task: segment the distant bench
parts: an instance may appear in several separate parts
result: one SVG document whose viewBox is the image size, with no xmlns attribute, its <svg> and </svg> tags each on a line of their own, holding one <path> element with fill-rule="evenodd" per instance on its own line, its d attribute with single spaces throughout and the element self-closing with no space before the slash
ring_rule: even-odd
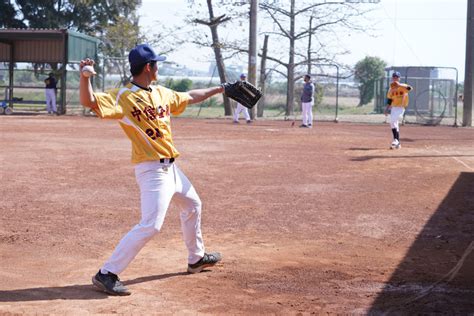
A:
<svg viewBox="0 0 474 316">
<path fill-rule="evenodd" d="M 23 98 L 15 98 L 15 96 L 12 100 L 13 105 L 17 104 L 21 104 L 38 105 L 45 105 L 47 101 L 43 100 L 23 100 Z M 4 100 L 3 99 L 2 104 L 6 104 L 8 105 L 10 101 L 8 100 Z"/>
<path fill-rule="evenodd" d="M 46 101 L 42 100 L 37 101 L 33 100 L 12 100 L 13 104 L 36 104 L 41 105 L 46 104 Z M 7 102 L 8 103 L 9 103 L 8 99 Z"/>
</svg>

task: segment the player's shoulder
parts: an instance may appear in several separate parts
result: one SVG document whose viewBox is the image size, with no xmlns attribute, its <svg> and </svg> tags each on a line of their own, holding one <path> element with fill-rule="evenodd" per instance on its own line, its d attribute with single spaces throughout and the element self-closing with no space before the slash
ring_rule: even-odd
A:
<svg viewBox="0 0 474 316">
<path fill-rule="evenodd" d="M 155 84 L 151 86 L 152 88 L 152 90 L 154 90 L 158 92 L 163 91 L 165 91 L 172 90 L 168 88 L 158 84 Z"/>
<path fill-rule="evenodd" d="M 122 87 L 110 89 L 105 91 L 104 93 L 109 95 L 114 98 L 118 98 L 116 97 L 122 98 L 127 96 L 133 92 L 131 88 L 131 84 L 128 84 Z"/>
<path fill-rule="evenodd" d="M 104 92 L 111 95 L 116 95 L 124 88 L 112 88 L 114 89 L 109 89 Z"/>
<path fill-rule="evenodd" d="M 398 87 L 396 88 L 403 91 L 408 91 L 412 89 L 413 88 L 409 85 L 405 83 L 399 83 Z"/>
<path fill-rule="evenodd" d="M 156 84 L 157 85 L 152 85 L 152 89 L 158 92 L 177 92 L 175 91 L 170 88 L 166 87 L 162 85 Z"/>
<path fill-rule="evenodd" d="M 156 84 L 158 85 L 152 85 L 152 93 L 156 93 L 160 95 L 162 97 L 172 97 L 177 94 L 188 93 L 186 92 L 179 92 L 161 85 Z"/>
</svg>

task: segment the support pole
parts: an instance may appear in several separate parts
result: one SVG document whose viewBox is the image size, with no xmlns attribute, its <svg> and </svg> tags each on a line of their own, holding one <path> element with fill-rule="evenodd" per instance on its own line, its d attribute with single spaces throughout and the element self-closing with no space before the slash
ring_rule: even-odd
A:
<svg viewBox="0 0 474 316">
<path fill-rule="evenodd" d="M 13 109 L 13 96 L 14 76 L 14 61 L 15 63 L 14 57 L 15 51 L 15 47 L 14 43 L 10 43 L 9 45 L 10 51 L 9 71 L 9 78 L 8 97 L 8 103 L 10 108 Z"/>
<path fill-rule="evenodd" d="M 471 1 L 467 1 L 467 10 L 466 43 L 465 68 L 464 93 L 463 118 L 462 126 L 472 126 L 472 110 L 474 83 L 473 77 L 474 73 L 474 52 L 473 48 L 474 40 L 474 24 L 472 20 L 474 16 L 474 3 Z"/>
<path fill-rule="evenodd" d="M 250 16 L 249 39 L 249 51 L 248 74 L 248 81 L 256 87 L 257 69 L 257 18 L 258 0 L 250 0 Z M 256 110 L 257 106 L 255 106 L 250 110 L 250 115 L 253 121 L 256 117 Z"/>
</svg>

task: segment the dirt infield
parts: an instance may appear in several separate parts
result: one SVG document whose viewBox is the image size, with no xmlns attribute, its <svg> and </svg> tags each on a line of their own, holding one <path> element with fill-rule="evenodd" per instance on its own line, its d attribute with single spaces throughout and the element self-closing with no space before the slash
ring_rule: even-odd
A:
<svg viewBox="0 0 474 316">
<path fill-rule="evenodd" d="M 110 297 L 94 289 L 90 280 L 121 238 L 139 220 L 139 196 L 130 159 L 130 144 L 116 122 L 89 117 L 14 116 L 0 116 L 1 197 L 0 210 L 0 314 L 42 314 L 75 315 L 98 314 L 185 314 L 375 314 L 386 312 L 397 314 L 474 314 L 474 129 L 446 127 L 402 126 L 402 150 L 388 150 L 391 134 L 389 125 L 317 123 L 314 129 L 293 128 L 286 121 L 258 121 L 253 124 L 231 124 L 229 120 L 199 120 L 175 118 L 173 124 L 175 142 L 183 155 L 176 162 L 192 181 L 203 201 L 203 232 L 207 249 L 222 251 L 223 263 L 198 275 L 186 275 L 186 250 L 181 237 L 178 208 L 170 207 L 162 232 L 149 242 L 121 277 L 133 294 L 127 297 Z"/>
</svg>

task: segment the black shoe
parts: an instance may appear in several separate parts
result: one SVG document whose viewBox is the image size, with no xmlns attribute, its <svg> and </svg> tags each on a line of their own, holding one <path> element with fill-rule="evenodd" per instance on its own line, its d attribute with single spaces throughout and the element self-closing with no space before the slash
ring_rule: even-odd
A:
<svg viewBox="0 0 474 316">
<path fill-rule="evenodd" d="M 220 261 L 221 261 L 221 254 L 217 252 L 212 252 L 214 253 L 205 253 L 203 257 L 197 262 L 194 264 L 188 264 L 187 272 L 190 273 L 197 273 L 201 272 L 204 268 L 213 266 Z"/>
<path fill-rule="evenodd" d="M 308 128 L 308 126 L 304 124 L 303 124 L 298 127 L 302 128 Z"/>
<path fill-rule="evenodd" d="M 249 124 L 253 122 L 251 120 L 247 120 L 247 124 Z"/>
<path fill-rule="evenodd" d="M 106 274 L 102 274 L 100 270 L 92 279 L 92 282 L 96 287 L 105 292 L 111 295 L 126 296 L 132 294 L 123 284 L 120 280 L 117 275 L 109 272 Z"/>
</svg>

